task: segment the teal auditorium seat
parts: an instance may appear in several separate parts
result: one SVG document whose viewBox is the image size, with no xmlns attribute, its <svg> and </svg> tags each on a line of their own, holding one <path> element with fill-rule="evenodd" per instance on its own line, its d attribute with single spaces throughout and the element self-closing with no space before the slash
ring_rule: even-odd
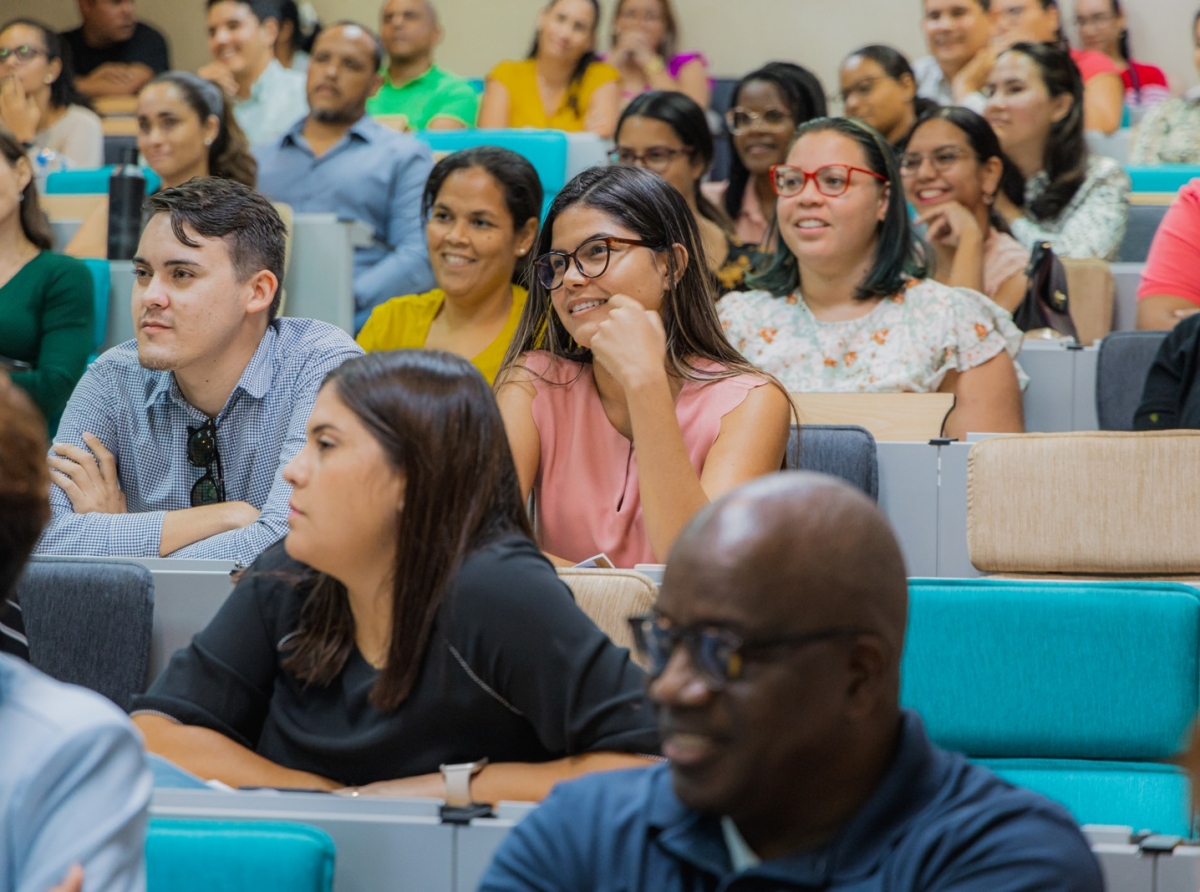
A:
<svg viewBox="0 0 1200 892">
<path fill-rule="evenodd" d="M 109 178 L 115 168 L 114 164 L 92 169 L 74 169 L 52 173 L 46 178 L 46 194 L 107 194 Z M 142 172 L 146 178 L 146 193 L 150 194 L 159 188 L 162 180 L 154 171 L 146 167 L 141 167 Z"/>
<path fill-rule="evenodd" d="M 336 850 L 333 841 L 324 831 L 301 824 L 249 821 L 151 819 L 146 844 L 147 892 L 332 892 Z"/>
<path fill-rule="evenodd" d="M 84 262 L 92 276 L 94 287 L 94 309 L 93 354 L 89 359 L 89 363 L 95 359 L 96 353 L 105 341 L 109 311 L 110 267 L 108 260 L 95 258 L 83 258 Z"/>
<path fill-rule="evenodd" d="M 544 193 L 543 218 L 553 199 L 566 183 L 568 140 L 564 132 L 556 130 L 510 129 L 475 129 L 471 130 L 429 130 L 417 132 L 413 135 L 427 143 L 435 153 L 447 153 L 482 145 L 493 145 L 509 149 L 528 159 L 538 173 Z"/>
<path fill-rule="evenodd" d="M 1175 192 L 1192 179 L 1200 176 L 1200 165 L 1172 164 L 1174 165 L 1127 166 L 1126 169 L 1130 177 L 1133 192 L 1166 193 Z"/>
<path fill-rule="evenodd" d="M 902 671 L 902 703 L 920 712 L 935 743 L 965 753 L 1013 782 L 1041 792 L 1065 805 L 1080 823 L 1127 825 L 1166 834 L 1191 836 L 1186 776 L 1166 762 L 1179 751 L 1197 711 L 1200 688 L 1200 592 L 1188 585 L 1151 582 L 1066 582 L 917 579 L 910 581 L 909 625 Z"/>
</svg>

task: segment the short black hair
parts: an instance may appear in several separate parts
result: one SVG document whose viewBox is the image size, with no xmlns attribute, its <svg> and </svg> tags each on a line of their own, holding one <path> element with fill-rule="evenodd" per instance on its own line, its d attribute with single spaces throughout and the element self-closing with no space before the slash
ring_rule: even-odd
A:
<svg viewBox="0 0 1200 892">
<path fill-rule="evenodd" d="M 257 19 L 261 22 L 271 19 L 281 22 L 283 17 L 282 0 L 229 0 L 249 7 Z M 215 5 L 226 0 L 206 0 L 206 9 Z"/>
<path fill-rule="evenodd" d="M 180 242 L 190 247 L 199 247 L 185 232 L 185 225 L 204 238 L 222 238 L 227 244 L 235 275 L 243 282 L 262 269 L 272 272 L 279 282 L 269 309 L 268 320 L 273 320 L 278 314 L 282 291 L 287 230 L 274 206 L 259 192 L 235 180 L 217 177 L 196 178 L 178 186 L 162 190 L 145 199 L 144 209 L 147 214 L 169 213 L 173 233 Z"/>
</svg>

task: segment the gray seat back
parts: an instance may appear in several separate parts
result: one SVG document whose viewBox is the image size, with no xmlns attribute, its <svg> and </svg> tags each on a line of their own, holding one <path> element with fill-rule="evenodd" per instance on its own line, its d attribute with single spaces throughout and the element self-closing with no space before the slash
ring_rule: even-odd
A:
<svg viewBox="0 0 1200 892">
<path fill-rule="evenodd" d="M 874 437 L 864 428 L 851 425 L 792 425 L 787 454 L 789 468 L 819 472 L 842 478 L 877 501 L 879 489 L 877 451 Z"/>
<path fill-rule="evenodd" d="M 1097 360 L 1096 383 L 1096 403 L 1099 429 L 1103 431 L 1132 431 L 1134 415 L 1140 403 L 1148 373 L 1167 333 L 1163 331 L 1136 331 L 1132 332 L 1117 332 L 1107 335 L 1100 344 Z"/>
<path fill-rule="evenodd" d="M 1117 262 L 1145 262 L 1152 242 L 1158 227 L 1168 208 L 1168 205 L 1143 205 L 1135 204 L 1130 206 L 1128 223 L 1117 257 Z"/>
<path fill-rule="evenodd" d="M 144 691 L 150 657 L 154 586 L 151 572 L 135 562 L 97 559 L 85 561 L 36 558 L 28 564 L 17 588 L 29 644 L 30 662 L 37 668 L 60 681 L 81 685 L 107 697 L 126 710 L 133 695 Z"/>
</svg>

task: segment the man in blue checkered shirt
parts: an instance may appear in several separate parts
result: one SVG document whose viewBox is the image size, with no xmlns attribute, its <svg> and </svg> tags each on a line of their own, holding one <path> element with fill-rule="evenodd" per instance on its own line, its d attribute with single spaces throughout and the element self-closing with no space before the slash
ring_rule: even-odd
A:
<svg viewBox="0 0 1200 892">
<path fill-rule="evenodd" d="M 68 402 L 50 453 L 52 521 L 36 548 L 42 554 L 230 559 L 248 566 L 266 547 L 286 535 L 290 489 L 279 473 L 304 443 L 306 421 L 325 373 L 361 351 L 344 331 L 309 319 L 278 318 L 286 229 L 272 205 L 257 192 L 229 179 L 196 179 L 148 199 L 151 215 L 138 246 L 132 301 L 136 338 L 107 351 L 89 368 Z"/>
</svg>

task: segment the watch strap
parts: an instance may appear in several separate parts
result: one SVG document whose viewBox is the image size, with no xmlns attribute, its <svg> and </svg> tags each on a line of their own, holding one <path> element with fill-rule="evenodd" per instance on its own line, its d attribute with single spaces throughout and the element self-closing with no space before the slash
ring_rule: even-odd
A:
<svg viewBox="0 0 1200 892">
<path fill-rule="evenodd" d="M 445 801 L 448 806 L 461 807 L 469 805 L 472 801 L 470 787 L 472 777 L 484 768 L 489 760 L 485 758 L 475 762 L 441 765 L 440 770 L 443 776 L 446 788 Z"/>
</svg>

